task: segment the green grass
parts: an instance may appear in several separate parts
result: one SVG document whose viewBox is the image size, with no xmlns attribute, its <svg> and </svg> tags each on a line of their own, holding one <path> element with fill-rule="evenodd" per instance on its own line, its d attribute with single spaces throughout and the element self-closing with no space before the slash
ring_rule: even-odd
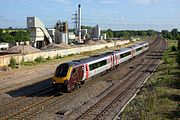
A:
<svg viewBox="0 0 180 120">
<path fill-rule="evenodd" d="M 177 66 L 176 59 L 176 55 L 177 55 L 175 51 L 171 51 L 171 47 L 174 46 L 172 45 L 177 46 L 177 42 L 175 41 L 169 41 L 169 48 L 164 54 L 163 60 L 162 60 L 160 65 L 155 73 L 147 82 L 135 98 L 136 99 L 132 100 L 122 113 L 120 117 L 124 120 L 169 120 L 167 119 L 178 120 L 180 117 L 180 79 L 177 78 L 178 74 L 180 74 L 180 71 Z"/>
</svg>

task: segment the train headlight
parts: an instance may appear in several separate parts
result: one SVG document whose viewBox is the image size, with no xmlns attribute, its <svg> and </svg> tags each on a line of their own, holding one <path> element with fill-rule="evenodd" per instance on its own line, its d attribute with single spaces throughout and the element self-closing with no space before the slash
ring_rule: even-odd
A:
<svg viewBox="0 0 180 120">
<path fill-rule="evenodd" d="M 56 84 L 56 81 L 53 79 L 51 79 L 53 84 Z"/>
<path fill-rule="evenodd" d="M 64 85 L 67 85 L 68 84 L 68 80 L 65 80 L 64 83 Z"/>
</svg>

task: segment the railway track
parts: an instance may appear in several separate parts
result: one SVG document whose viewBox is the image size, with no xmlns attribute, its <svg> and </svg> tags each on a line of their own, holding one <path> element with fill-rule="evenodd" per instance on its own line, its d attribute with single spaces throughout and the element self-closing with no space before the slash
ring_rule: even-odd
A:
<svg viewBox="0 0 180 120">
<path fill-rule="evenodd" d="M 20 86 L 25 86 L 28 84 L 26 83 L 31 83 L 32 80 L 35 82 L 35 81 L 40 82 L 39 79 L 43 80 L 48 79 L 52 76 L 51 72 L 49 71 L 45 71 L 47 72 L 46 75 L 47 76 L 42 76 L 44 75 L 40 76 L 36 77 L 38 78 L 33 79 L 34 78 L 30 79 L 28 79 L 31 78 L 32 74 L 30 77 L 30 75 L 26 76 L 27 77 L 22 79 L 24 79 L 28 78 L 27 80 L 27 81 L 20 82 L 18 83 L 14 83 L 9 85 L 5 85 L 5 87 L 2 87 L 0 90 L 0 94 L 2 94 L 6 92 L 12 91 L 16 89 Z M 2 85 L 6 83 L 4 82 L 8 83 L 9 81 L 10 80 L 7 81 L 4 80 L 0 81 L 1 86 Z"/>
<path fill-rule="evenodd" d="M 95 104 L 86 111 L 76 119 L 79 120 L 84 119 L 82 120 L 91 119 L 91 120 L 93 119 L 97 120 L 112 119 L 112 115 L 111 117 L 112 111 L 118 110 L 117 109 L 117 108 L 119 109 L 123 107 L 126 103 L 125 101 L 123 104 L 124 99 L 128 93 L 129 92 L 131 92 L 133 88 L 139 84 L 141 86 L 142 86 L 144 78 L 148 76 L 146 75 L 150 75 L 149 74 L 145 74 L 145 72 L 138 72 L 141 71 L 149 71 L 149 70 L 152 66 L 152 64 L 154 64 L 154 68 L 159 62 L 159 58 L 157 59 L 156 60 L 156 55 L 154 60 L 154 58 L 149 59 L 146 63 L 137 69 L 136 70 L 133 74 L 127 76 L 126 80 L 124 81 L 114 89 L 111 92 L 101 99 Z M 162 45 L 158 51 L 161 52 L 163 51 L 165 46 L 161 43 Z M 151 73 L 154 70 L 150 70 Z M 157 51 L 157 48 L 156 50 L 153 51 Z"/>
<path fill-rule="evenodd" d="M 53 89 L 52 85 L 48 85 L 50 86 L 47 86 L 39 90 L 34 92 L 30 92 L 27 94 L 26 95 L 26 96 L 19 97 L 15 99 L 12 101 L 10 101 L 0 106 L 1 110 L 0 108 L 0 116 L 2 116 L 2 118 L 6 118 L 5 117 L 7 114 L 8 112 L 8 115 L 11 114 L 13 113 L 10 113 L 14 111 L 14 108 L 18 108 L 19 107 L 23 104 L 28 104 L 28 103 L 33 101 L 33 98 L 30 98 L 28 101 L 27 98 L 28 97 L 34 96 L 39 97 L 47 93 L 48 92 L 53 90 Z M 10 111 L 11 110 L 13 111 Z"/>
<path fill-rule="evenodd" d="M 9 114 L 5 117 L 4 116 L 4 120 L 6 118 L 8 119 L 12 118 L 21 119 L 25 119 L 29 118 L 29 119 L 46 109 L 51 108 L 52 108 L 61 101 L 65 100 L 68 96 L 69 98 L 69 94 L 65 94 L 59 97 L 55 97 L 55 96 L 59 96 L 57 95 L 62 93 L 57 93 L 50 97 L 44 99 L 47 99 L 45 100 L 39 100 L 34 102 L 34 100 L 33 102 L 32 100 L 30 105 L 29 103 L 24 111 L 24 108 L 16 111 L 19 112 L 16 115 L 14 111 L 14 114 Z M 85 83 L 86 87 L 81 86 L 83 87 L 79 90 L 76 90 L 71 93 L 76 94 L 80 93 L 80 92 L 88 87 L 92 86 L 93 84 L 97 82 L 97 81 L 92 80 L 94 81 L 89 82 Z M 99 81 L 102 80 L 103 80 L 103 78 L 101 79 L 102 78 L 98 79 Z M 14 105 L 14 107 L 19 107 L 16 105 Z M 29 100 L 25 103 L 30 102 L 30 100 Z M 93 79 L 97 79 L 95 78 L 100 76 L 97 76 Z M 18 100 L 15 100 L 20 104 L 22 104 L 18 102 Z M 11 105 L 9 108 L 12 107 Z M 17 111 L 22 111 L 20 112 Z M 42 108 L 43 106 L 43 110 Z M 34 107 L 35 106 L 37 107 Z M 22 115 L 19 115 L 20 114 Z M 25 114 L 27 115 L 24 115 Z"/>
<path fill-rule="evenodd" d="M 20 119 L 29 119 L 41 112 L 45 110 L 45 109 L 52 108 L 62 100 L 65 100 L 68 96 L 69 98 L 69 94 L 62 95 L 62 93 L 58 93 L 60 92 L 56 93 L 51 96 L 44 98 L 43 97 L 37 100 L 37 97 L 35 97 L 31 98 L 26 101 L 25 100 L 26 106 L 24 107 L 19 108 L 21 109 L 16 109 L 11 112 L 11 113 L 7 112 L 2 118 L 5 119 L 13 119 L 11 118 Z M 18 107 L 23 102 L 20 102 L 21 100 L 24 101 L 24 99 L 27 97 L 22 97 L 24 98 L 19 98 L 8 107 L 7 107 L 6 111 L 9 108 L 14 107 Z M 96 82 L 97 81 L 94 81 L 87 83 L 86 87 L 90 86 Z M 80 92 L 81 92 L 82 89 L 86 89 L 85 87 L 83 88 L 82 86 L 81 90 L 72 91 L 75 93 L 73 94 Z M 42 91 L 35 96 L 40 96 L 40 95 L 45 93 L 47 92 L 45 89 L 44 93 Z M 30 95 L 29 96 L 30 96 L 34 95 L 32 94 Z M 155 44 L 155 42 L 152 43 Z M 0 107 L 3 108 L 3 107 L 4 106 Z M 60 97 L 55 97 L 58 96 Z M 8 106 L 7 103 L 6 105 Z M 29 95 L 25 95 L 27 96 Z M 8 113 L 8 115 L 6 114 Z"/>
</svg>

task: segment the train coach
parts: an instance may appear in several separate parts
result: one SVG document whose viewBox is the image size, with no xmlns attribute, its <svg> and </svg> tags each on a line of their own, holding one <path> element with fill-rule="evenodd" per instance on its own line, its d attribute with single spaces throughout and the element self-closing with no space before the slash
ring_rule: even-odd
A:
<svg viewBox="0 0 180 120">
<path fill-rule="evenodd" d="M 66 92 L 70 92 L 71 90 L 77 86 L 79 86 L 82 84 L 84 84 L 85 80 L 94 76 L 100 73 L 108 71 L 113 69 L 118 66 L 122 63 L 129 60 L 146 51 L 149 49 L 149 43 L 140 43 L 129 47 L 114 51 L 105 53 L 100 55 L 92 56 L 88 58 L 79 60 L 76 60 L 65 63 L 60 64 L 56 69 L 55 73 L 52 79 L 54 88 L 60 90 L 58 89 L 62 89 L 66 91 Z"/>
</svg>

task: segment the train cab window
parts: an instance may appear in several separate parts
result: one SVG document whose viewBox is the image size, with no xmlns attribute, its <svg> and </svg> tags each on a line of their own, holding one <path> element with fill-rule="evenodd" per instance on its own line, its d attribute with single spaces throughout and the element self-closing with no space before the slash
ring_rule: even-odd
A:
<svg viewBox="0 0 180 120">
<path fill-rule="evenodd" d="M 74 68 L 72 71 L 71 75 L 72 77 L 76 76 L 76 74 L 78 70 L 78 68 Z"/>
<path fill-rule="evenodd" d="M 62 64 L 58 66 L 56 70 L 56 76 L 59 77 L 66 77 L 69 67 L 69 64 Z"/>
<path fill-rule="evenodd" d="M 76 73 L 76 69 L 73 69 L 72 74 Z"/>
<path fill-rule="evenodd" d="M 145 48 L 149 47 L 147 46 L 149 45 L 145 45 Z"/>
</svg>

